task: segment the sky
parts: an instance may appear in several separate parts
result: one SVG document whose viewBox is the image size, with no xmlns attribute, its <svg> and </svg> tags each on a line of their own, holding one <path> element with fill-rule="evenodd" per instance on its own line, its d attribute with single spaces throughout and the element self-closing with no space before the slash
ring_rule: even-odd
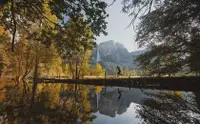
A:
<svg viewBox="0 0 200 124">
<path fill-rule="evenodd" d="M 107 12 L 109 15 L 110 16 L 106 19 L 108 23 L 107 25 L 107 29 L 108 35 L 106 36 L 105 37 L 102 33 L 99 37 L 98 36 L 96 41 L 99 45 L 99 43 L 104 42 L 110 40 L 114 40 L 112 41 L 118 42 L 124 45 L 128 50 L 130 52 L 138 50 L 137 45 L 134 40 L 135 38 L 135 33 L 131 25 L 127 30 L 126 27 L 130 24 L 132 17 L 129 17 L 128 14 L 123 13 L 122 11 L 122 7 L 121 0 L 116 0 L 116 2 L 111 6 L 107 8 Z M 112 1 L 113 0 L 111 0 L 108 0 L 111 2 L 107 4 L 109 5 Z"/>
</svg>

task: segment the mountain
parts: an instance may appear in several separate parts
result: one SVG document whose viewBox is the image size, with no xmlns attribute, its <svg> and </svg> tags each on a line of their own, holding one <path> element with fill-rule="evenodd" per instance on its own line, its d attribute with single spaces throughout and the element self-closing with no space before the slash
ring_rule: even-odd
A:
<svg viewBox="0 0 200 124">
<path fill-rule="evenodd" d="M 117 114 L 120 115 L 126 112 L 129 107 L 131 103 L 140 104 L 143 99 L 146 99 L 150 97 L 145 94 L 146 93 L 155 93 L 158 91 L 152 90 L 145 90 L 145 92 L 139 89 L 117 88 L 119 87 L 106 87 L 108 88 L 103 88 L 101 92 L 98 94 L 97 95 L 94 91 L 90 90 L 90 97 L 91 111 L 93 112 L 97 112 L 98 110 L 100 114 L 106 115 L 111 117 L 115 117 Z M 119 91 L 121 91 L 121 96 L 119 95 Z"/>
<path fill-rule="evenodd" d="M 119 66 L 123 68 L 129 67 L 127 68 L 131 69 L 136 68 L 136 65 L 134 64 L 133 63 L 134 58 L 138 55 L 144 52 L 144 50 L 136 51 L 130 53 L 124 46 L 124 45 L 117 42 L 112 41 L 114 40 L 108 40 L 110 41 L 103 42 L 96 46 L 97 47 L 93 49 L 93 51 L 91 63 L 95 63 L 93 65 L 98 62 L 99 63 L 105 68 L 107 72 L 111 74 L 115 73 L 116 75 L 116 72 L 112 72 L 116 70 L 116 66 Z"/>
<path fill-rule="evenodd" d="M 123 45 L 119 43 L 115 43 L 114 41 L 109 41 L 101 43 L 100 42 L 99 46 L 98 46 L 101 59 L 102 60 L 103 60 L 116 63 L 117 64 L 125 63 L 126 64 L 131 64 L 131 62 L 132 64 L 131 59 L 132 61 L 131 56 L 128 51 Z"/>
</svg>

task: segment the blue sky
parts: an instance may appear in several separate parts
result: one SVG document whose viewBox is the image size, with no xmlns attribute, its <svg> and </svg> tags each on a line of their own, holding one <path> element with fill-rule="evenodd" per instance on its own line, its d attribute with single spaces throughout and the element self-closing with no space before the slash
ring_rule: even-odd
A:
<svg viewBox="0 0 200 124">
<path fill-rule="evenodd" d="M 107 8 L 107 12 L 109 15 L 109 17 L 107 19 L 108 24 L 107 25 L 107 30 L 108 34 L 109 35 L 105 36 L 103 34 L 96 38 L 98 39 L 96 41 L 99 45 L 99 43 L 110 40 L 115 40 L 113 41 L 118 42 L 124 45 L 130 52 L 133 51 L 138 50 L 137 47 L 137 45 L 134 40 L 135 38 L 135 33 L 131 25 L 130 27 L 126 29 L 126 27 L 130 24 L 131 20 L 131 17 L 128 16 L 128 14 L 126 14 L 121 11 L 122 9 L 122 7 L 121 0 L 116 0 L 116 2 L 111 6 Z M 112 1 L 113 0 L 109 0 L 109 5 Z"/>
</svg>

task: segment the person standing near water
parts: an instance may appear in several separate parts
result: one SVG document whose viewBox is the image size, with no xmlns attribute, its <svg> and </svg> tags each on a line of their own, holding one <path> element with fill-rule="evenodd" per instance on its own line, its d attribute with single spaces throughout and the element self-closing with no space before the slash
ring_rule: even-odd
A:
<svg viewBox="0 0 200 124">
<path fill-rule="evenodd" d="M 117 76 L 122 75 L 121 70 L 119 66 L 117 66 L 118 72 L 117 71 Z"/>
</svg>

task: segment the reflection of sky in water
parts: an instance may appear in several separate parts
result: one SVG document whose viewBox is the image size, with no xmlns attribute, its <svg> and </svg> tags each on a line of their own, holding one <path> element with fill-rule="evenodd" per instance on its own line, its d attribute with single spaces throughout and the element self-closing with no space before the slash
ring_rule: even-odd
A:
<svg viewBox="0 0 200 124">
<path fill-rule="evenodd" d="M 137 115 L 136 110 L 136 109 L 140 109 L 138 108 L 139 104 L 131 103 L 126 112 L 122 114 L 121 115 L 117 114 L 116 115 L 114 118 L 101 114 L 98 112 L 94 113 L 94 115 L 98 116 L 96 117 L 98 118 L 94 119 L 93 124 L 136 124 L 141 123 L 141 118 L 136 118 Z"/>
</svg>

